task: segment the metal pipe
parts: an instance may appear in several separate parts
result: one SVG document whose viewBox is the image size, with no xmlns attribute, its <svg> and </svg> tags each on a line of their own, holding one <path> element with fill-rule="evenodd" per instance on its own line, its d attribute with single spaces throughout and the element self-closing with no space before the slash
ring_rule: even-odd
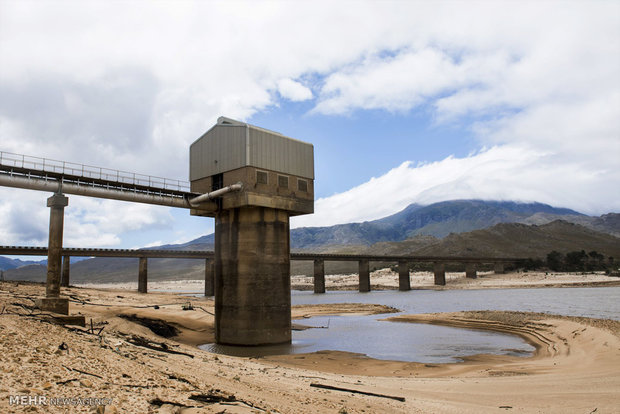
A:
<svg viewBox="0 0 620 414">
<path fill-rule="evenodd" d="M 94 187 L 87 185 L 79 185 L 71 183 L 62 183 L 57 180 L 47 180 L 35 178 L 28 178 L 19 176 L 4 174 L 0 174 L 0 186 L 20 188 L 58 193 L 61 189 L 63 193 L 70 194 L 125 201 L 136 202 L 174 207 L 179 208 L 192 208 L 187 200 L 181 197 L 175 198 L 158 195 L 118 190 L 99 187 Z"/>
<path fill-rule="evenodd" d="M 208 193 L 206 193 L 189 200 L 190 205 L 194 207 L 198 206 L 199 204 L 213 199 L 221 196 L 230 192 L 237 191 L 241 191 L 243 188 L 243 184 L 240 182 Z"/>
</svg>

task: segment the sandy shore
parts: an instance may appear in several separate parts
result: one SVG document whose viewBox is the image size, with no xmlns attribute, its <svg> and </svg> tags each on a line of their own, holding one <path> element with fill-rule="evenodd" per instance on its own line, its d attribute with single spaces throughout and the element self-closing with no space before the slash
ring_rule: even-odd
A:
<svg viewBox="0 0 620 414">
<path fill-rule="evenodd" d="M 587 273 L 524 272 L 513 272 L 502 274 L 496 274 L 492 272 L 478 272 L 478 279 L 467 279 L 463 272 L 446 272 L 446 286 L 434 286 L 434 274 L 430 272 L 410 272 L 410 282 L 412 289 L 433 289 L 437 290 L 460 289 L 515 288 L 588 286 L 620 286 L 620 278 L 607 276 L 603 272 Z M 198 293 L 204 292 L 204 280 L 175 280 L 173 281 L 150 281 L 148 286 L 149 292 L 165 292 Z M 371 286 L 372 290 L 398 289 L 398 273 L 386 268 L 371 272 Z M 347 275 L 326 275 L 326 290 L 358 290 L 358 274 L 349 274 Z M 78 283 L 74 286 L 87 288 L 137 290 L 137 279 L 135 282 L 117 283 Z M 292 288 L 296 290 L 313 290 L 313 277 L 293 275 L 291 279 Z"/>
<path fill-rule="evenodd" d="M 5 282 L 0 284 L 0 342 L 2 346 L 0 398 L 0 412 L 25 412 L 236 413 L 387 413 L 458 413 L 503 412 L 612 413 L 620 404 L 620 322 L 513 312 L 463 312 L 446 314 L 398 316 L 387 319 L 416 323 L 432 323 L 505 332 L 521 336 L 537 348 L 532 358 L 486 355 L 470 357 L 460 364 L 426 364 L 375 360 L 356 354 L 329 351 L 309 354 L 255 358 L 240 358 L 211 354 L 194 346 L 213 340 L 213 301 L 207 298 L 189 298 L 170 293 L 159 292 L 142 295 L 132 291 L 77 288 L 62 289 L 64 294 L 72 298 L 71 314 L 85 314 L 89 329 L 59 326 L 46 321 L 46 315 L 32 308 L 32 298 L 43 295 L 43 285 Z M 298 318 L 322 314 L 361 314 L 390 312 L 389 308 L 378 305 L 334 304 L 293 307 L 293 317 Z M 10 405 L 10 395 L 75 398 L 98 398 L 107 405 L 98 409 L 92 406 L 43 407 Z M 313 387 L 313 383 L 402 398 L 406 401 Z M 157 335 L 145 325 L 173 328 L 169 339 Z M 189 300 L 194 310 L 182 310 Z"/>
</svg>

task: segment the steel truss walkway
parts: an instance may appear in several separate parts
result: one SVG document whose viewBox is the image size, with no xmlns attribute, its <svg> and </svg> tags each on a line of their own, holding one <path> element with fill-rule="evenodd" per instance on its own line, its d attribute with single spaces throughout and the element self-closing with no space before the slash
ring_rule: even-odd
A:
<svg viewBox="0 0 620 414">
<path fill-rule="evenodd" d="M 190 191 L 190 182 L 175 180 L 115 170 L 6 152 L 0 152 L 0 186 L 4 186 L 60 193 L 64 193 L 94 197 L 137 202 L 183 208 L 196 208 L 189 205 L 189 200 L 201 195 Z"/>
</svg>

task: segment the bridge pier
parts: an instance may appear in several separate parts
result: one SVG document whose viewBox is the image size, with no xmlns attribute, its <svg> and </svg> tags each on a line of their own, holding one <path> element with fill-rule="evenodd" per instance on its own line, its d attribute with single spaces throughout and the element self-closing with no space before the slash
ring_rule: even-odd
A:
<svg viewBox="0 0 620 414">
<path fill-rule="evenodd" d="M 500 262 L 496 262 L 494 265 L 494 273 L 497 274 L 505 274 L 504 263 Z"/>
<path fill-rule="evenodd" d="M 398 261 L 399 281 L 399 291 L 407 291 L 411 290 L 410 279 L 409 267 L 409 263 L 405 261 Z"/>
<path fill-rule="evenodd" d="M 215 267 L 214 264 L 214 260 L 207 258 L 205 261 L 205 291 L 204 295 L 207 297 L 214 296 L 215 282 L 215 278 L 214 271 Z"/>
<path fill-rule="evenodd" d="M 369 259 L 363 259 L 359 261 L 359 292 L 370 292 L 371 288 L 370 282 Z"/>
<path fill-rule="evenodd" d="M 476 279 L 477 277 L 477 268 L 475 263 L 466 263 L 466 271 L 465 269 L 466 274 L 466 278 Z"/>
<path fill-rule="evenodd" d="M 70 282 L 70 256 L 66 255 L 64 257 L 63 255 L 62 268 L 62 272 L 60 286 L 63 287 L 68 287 Z"/>
<path fill-rule="evenodd" d="M 282 210 L 264 207 L 241 207 L 218 211 L 215 220 L 215 339 L 219 344 L 252 346 L 291 342 L 291 306 L 289 212 Z"/>
<path fill-rule="evenodd" d="M 41 310 L 67 315 L 69 314 L 69 305 L 68 298 L 60 296 L 61 267 L 64 215 L 64 209 L 68 204 L 68 198 L 58 192 L 47 199 L 47 205 L 50 209 L 47 274 L 46 287 L 46 297 L 38 299 L 36 303 Z"/>
<path fill-rule="evenodd" d="M 446 285 L 445 270 L 445 264 L 443 263 L 436 262 L 433 264 L 434 270 L 434 284 L 437 285 Z"/>
<path fill-rule="evenodd" d="M 147 260 L 149 260 L 145 257 L 140 257 L 139 259 L 139 263 L 138 286 L 138 292 L 141 293 L 147 293 Z"/>
<path fill-rule="evenodd" d="M 325 293 L 325 276 L 324 259 L 314 259 L 314 275 L 313 279 L 314 285 L 314 293 Z"/>
</svg>

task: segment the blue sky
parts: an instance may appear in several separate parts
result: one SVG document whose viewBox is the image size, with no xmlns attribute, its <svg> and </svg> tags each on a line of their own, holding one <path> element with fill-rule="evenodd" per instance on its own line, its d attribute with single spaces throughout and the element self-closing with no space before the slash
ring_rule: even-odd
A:
<svg viewBox="0 0 620 414">
<path fill-rule="evenodd" d="M 315 214 L 291 219 L 292 226 L 319 226 L 376 219 L 397 212 L 409 204 L 468 198 L 542 202 L 594 215 L 620 211 L 620 5 L 615 1 L 530 2 L 450 1 L 309 1 L 289 2 L 143 1 L 121 2 L 85 1 L 0 1 L 0 150 L 169 178 L 187 179 L 189 146 L 223 114 L 315 144 Z M 188 211 L 71 196 L 65 219 L 65 246 L 126 248 L 183 242 L 213 231 L 213 219 L 190 217 Z M 49 212 L 44 203 L 49 194 L 0 187 L 0 245 L 46 245 Z"/>
</svg>

